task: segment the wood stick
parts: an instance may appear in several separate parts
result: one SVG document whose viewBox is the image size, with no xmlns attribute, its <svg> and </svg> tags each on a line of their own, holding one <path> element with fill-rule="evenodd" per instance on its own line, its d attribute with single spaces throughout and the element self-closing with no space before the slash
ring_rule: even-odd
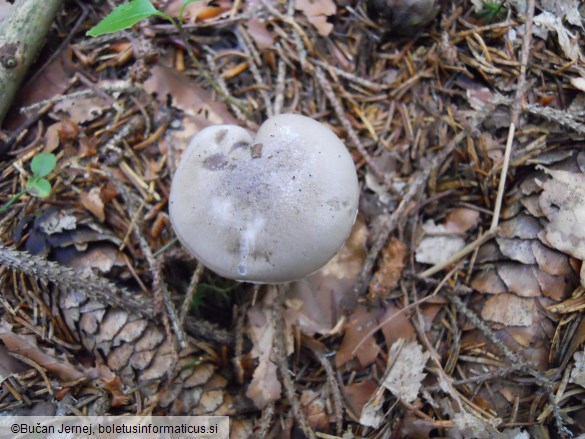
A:
<svg viewBox="0 0 585 439">
<path fill-rule="evenodd" d="M 29 68 L 33 63 L 44 42 L 48 30 L 62 4 L 62 0 L 16 0 L 11 8 L 11 13 L 0 32 L 0 125 L 1 125 L 24 78 Z"/>
</svg>

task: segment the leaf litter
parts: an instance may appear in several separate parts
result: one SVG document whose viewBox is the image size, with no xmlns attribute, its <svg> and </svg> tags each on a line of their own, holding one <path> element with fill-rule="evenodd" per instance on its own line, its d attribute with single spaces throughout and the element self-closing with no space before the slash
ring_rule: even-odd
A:
<svg viewBox="0 0 585 439">
<path fill-rule="evenodd" d="M 499 234 L 443 276 L 420 279 L 424 264 L 440 263 L 489 228 L 514 94 L 517 88 L 526 2 L 513 1 L 508 20 L 484 25 L 465 4 L 454 5 L 414 38 L 389 36 L 372 10 L 326 0 L 285 5 L 260 2 L 191 3 L 185 17 L 191 46 L 207 77 L 189 59 L 184 42 L 170 26 L 154 18 L 108 40 L 85 40 L 79 31 L 23 90 L 15 109 L 27 107 L 23 117 L 10 116 L 6 130 L 24 127 L 8 153 L 3 155 L 2 195 L 6 201 L 22 185 L 22 173 L 39 150 L 51 151 L 60 156 L 52 197 L 44 201 L 24 198 L 2 222 L 1 241 L 76 269 L 80 280 L 96 274 L 118 288 L 128 288 L 141 305 L 129 310 L 115 306 L 120 294 L 85 297 L 98 283 L 67 289 L 53 265 L 11 266 L 1 269 L 3 336 L 14 350 L 41 367 L 58 391 L 79 396 L 102 382 L 110 405 L 119 412 L 147 408 L 159 413 L 233 414 L 233 437 L 249 437 L 266 430 L 268 437 L 292 437 L 306 420 L 310 429 L 337 437 L 428 437 L 432 431 L 451 437 L 523 437 L 559 433 L 559 423 L 579 434 L 585 431 L 579 397 L 582 388 L 583 292 L 577 281 L 582 270 L 580 192 L 584 160 L 577 147 L 583 124 L 579 65 L 582 24 L 576 2 L 537 1 L 523 112 L 517 127 Z M 253 129 L 277 106 L 280 111 L 304 113 L 329 124 L 347 143 L 363 183 L 360 220 L 346 246 L 325 269 L 291 286 L 284 301 L 287 330 L 284 366 L 289 370 L 293 392 L 284 388 L 275 351 L 275 298 L 260 286 L 257 297 L 246 285 L 230 286 L 209 271 L 191 278 L 196 262 L 177 245 L 165 211 L 171 174 L 190 136 L 209 124 L 236 123 Z M 24 372 L 10 367 L 4 374 L 28 384 L 22 395 L 46 394 L 47 385 L 36 368 Z M 205 307 L 194 305 L 180 325 L 174 316 L 192 282 L 197 305 L 204 291 L 214 291 Z M 51 37 L 62 41 L 80 8 L 68 3 L 71 21 L 60 20 Z M 70 387 L 60 376 L 69 366 L 83 375 L 83 383 Z M 4 393 L 0 411 L 23 406 L 10 392 Z M 454 145 L 449 155 L 424 175 L 434 156 Z M 371 268 L 363 297 L 357 290 L 365 266 Z M 85 17 L 87 29 L 95 23 L 103 5 Z M 176 17 L 180 0 L 164 5 Z M 454 297 L 461 297 L 467 309 L 457 307 Z M 237 112 L 232 103 L 243 103 L 245 113 Z M 88 403 L 89 411 L 99 410 L 99 403 Z M 551 407 L 549 389 L 558 392 Z M 48 103 L 48 113 L 34 112 Z M 563 383 L 563 366 L 571 371 Z M 533 171 L 540 162 L 548 171 Z M 231 359 L 238 354 L 240 371 Z"/>
</svg>

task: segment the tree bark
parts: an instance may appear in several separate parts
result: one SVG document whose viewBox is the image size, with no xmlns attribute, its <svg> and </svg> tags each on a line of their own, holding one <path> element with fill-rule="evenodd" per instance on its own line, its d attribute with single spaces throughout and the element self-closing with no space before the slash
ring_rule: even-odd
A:
<svg viewBox="0 0 585 439">
<path fill-rule="evenodd" d="M 10 15 L 5 21 L 0 31 L 0 125 L 1 125 L 24 78 L 29 68 L 35 60 L 44 42 L 49 28 L 62 4 L 62 0 L 16 0 L 10 9 Z"/>
</svg>

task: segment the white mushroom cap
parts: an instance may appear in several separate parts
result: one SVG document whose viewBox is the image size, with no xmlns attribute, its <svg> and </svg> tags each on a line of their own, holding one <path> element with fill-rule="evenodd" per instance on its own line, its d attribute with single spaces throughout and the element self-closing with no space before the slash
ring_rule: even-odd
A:
<svg viewBox="0 0 585 439">
<path fill-rule="evenodd" d="M 308 117 L 290 114 L 282 114 L 269 119 L 262 125 L 254 139 L 244 128 L 232 125 L 213 126 L 203 129 L 192 140 L 182 158 L 172 182 L 170 198 L 170 217 L 178 238 L 204 265 L 224 277 L 259 283 L 280 283 L 304 278 L 325 265 L 341 247 L 349 234 L 357 213 L 359 190 L 354 163 L 344 144 L 330 129 Z"/>
</svg>

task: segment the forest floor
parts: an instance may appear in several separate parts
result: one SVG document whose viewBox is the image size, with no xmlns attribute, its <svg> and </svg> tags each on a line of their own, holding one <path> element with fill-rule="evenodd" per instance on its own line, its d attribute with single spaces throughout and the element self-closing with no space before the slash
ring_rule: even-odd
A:
<svg viewBox="0 0 585 439">
<path fill-rule="evenodd" d="M 231 438 L 566 437 L 585 433 L 585 328 L 582 260 L 585 256 L 585 150 L 585 72 L 581 47 L 583 28 L 577 1 L 441 1 L 435 14 L 432 0 L 300 0 L 287 3 L 268 0 L 216 0 L 188 5 L 182 34 L 160 17 L 145 20 L 128 30 L 90 39 L 85 33 L 110 11 L 115 3 L 66 1 L 1 130 L 0 205 L 9 201 L 34 177 L 30 162 L 42 152 L 56 155 L 57 165 L 47 176 L 51 193 L 43 199 L 26 192 L 0 216 L 0 411 L 4 414 L 202 414 L 231 416 Z M 198 263 L 176 240 L 167 212 L 171 179 L 189 139 L 205 126 L 234 123 L 255 132 L 265 119 L 280 112 L 306 115 L 327 125 L 345 142 L 356 164 L 361 192 L 359 214 L 350 238 L 330 264 L 310 277 L 286 286 L 254 285 L 223 279 Z M 400 15 L 400 8 L 416 3 L 431 22 L 417 27 L 415 11 Z M 153 2 L 170 16 L 178 17 L 182 0 Z"/>
</svg>

